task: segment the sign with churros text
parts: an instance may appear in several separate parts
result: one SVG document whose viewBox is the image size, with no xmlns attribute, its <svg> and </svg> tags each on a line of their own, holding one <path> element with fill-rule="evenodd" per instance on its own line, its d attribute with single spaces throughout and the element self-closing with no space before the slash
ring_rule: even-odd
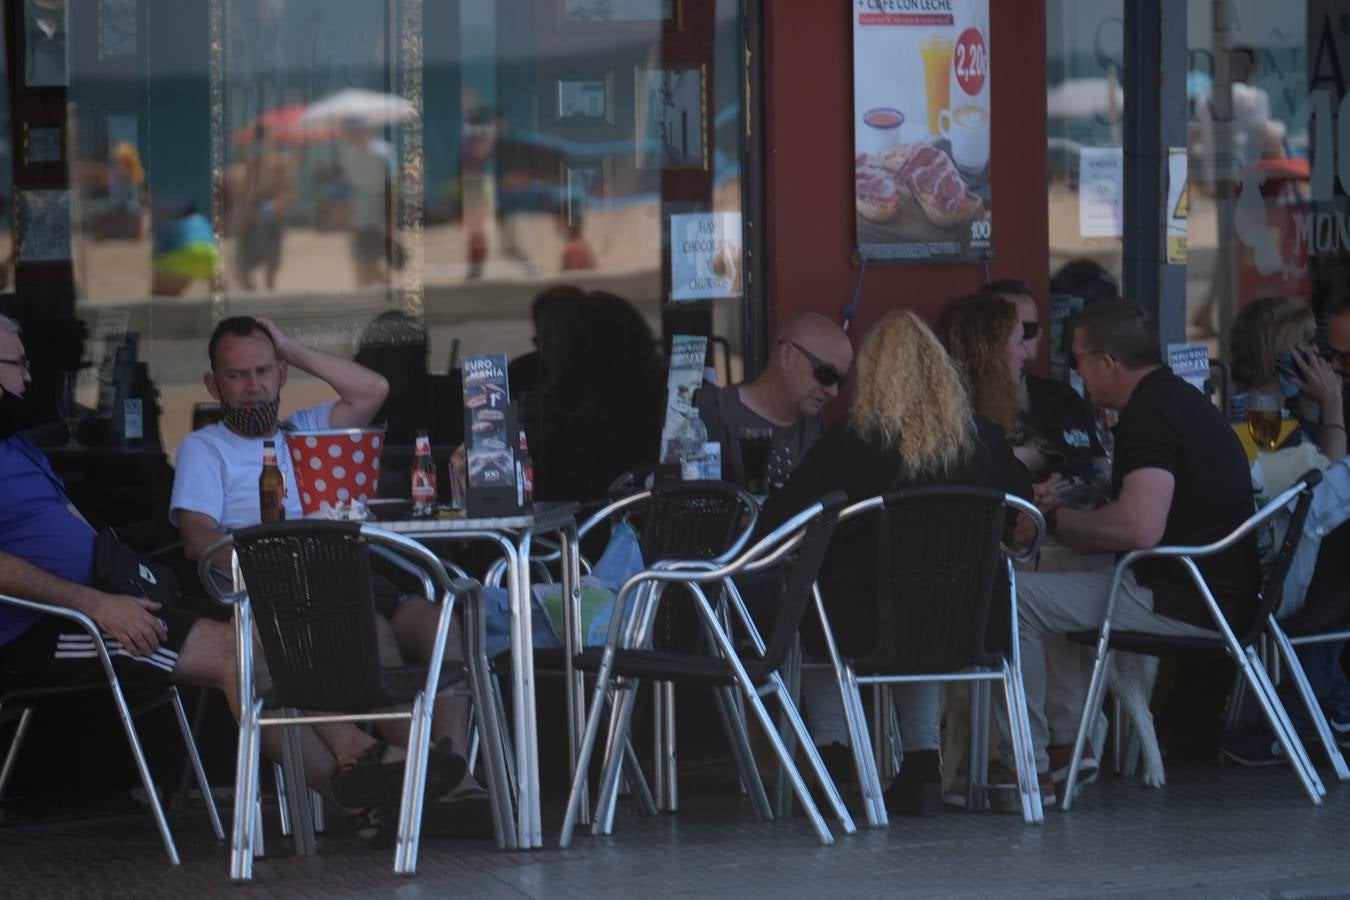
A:
<svg viewBox="0 0 1350 900">
<path fill-rule="evenodd" d="M 850 0 L 853 6 L 854 68 L 855 185 L 857 249 L 863 260 L 889 262 L 945 262 L 989 259 L 992 253 L 989 0 Z"/>
</svg>

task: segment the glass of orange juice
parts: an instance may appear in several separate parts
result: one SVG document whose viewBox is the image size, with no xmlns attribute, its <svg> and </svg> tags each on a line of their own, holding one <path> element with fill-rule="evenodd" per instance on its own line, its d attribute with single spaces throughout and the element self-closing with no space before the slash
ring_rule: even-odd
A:
<svg viewBox="0 0 1350 900">
<path fill-rule="evenodd" d="M 939 114 L 950 107 L 950 88 L 954 41 L 945 34 L 933 33 L 924 39 L 920 46 L 925 79 L 928 133 L 935 137 L 940 135 L 939 126 Z"/>
</svg>

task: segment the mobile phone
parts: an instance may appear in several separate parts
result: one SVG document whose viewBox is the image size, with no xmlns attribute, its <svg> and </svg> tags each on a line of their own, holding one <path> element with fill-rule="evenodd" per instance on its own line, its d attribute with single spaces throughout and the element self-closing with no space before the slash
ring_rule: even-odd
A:
<svg viewBox="0 0 1350 900">
<path fill-rule="evenodd" d="M 1286 353 L 1278 356 L 1275 360 L 1274 365 L 1277 373 L 1293 379 L 1301 379 L 1301 376 L 1293 361 L 1292 353 Z"/>
</svg>

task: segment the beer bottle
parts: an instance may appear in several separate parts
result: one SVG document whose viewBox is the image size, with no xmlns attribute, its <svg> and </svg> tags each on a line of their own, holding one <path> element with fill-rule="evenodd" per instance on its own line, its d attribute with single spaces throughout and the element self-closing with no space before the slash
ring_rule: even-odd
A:
<svg viewBox="0 0 1350 900">
<path fill-rule="evenodd" d="M 519 436 L 517 460 L 518 488 L 518 495 L 522 506 L 534 502 L 534 475 L 533 464 L 527 446 L 526 434 L 524 430 L 519 430 Z"/>
<path fill-rule="evenodd" d="M 432 459 L 428 432 L 424 429 L 418 431 L 415 440 L 415 456 L 411 473 L 411 489 L 414 511 L 418 515 L 429 515 L 434 511 L 437 494 L 437 478 L 435 465 Z"/>
<path fill-rule="evenodd" d="M 259 480 L 260 518 L 262 523 L 282 522 L 285 518 L 285 496 L 286 490 L 285 477 L 278 466 L 274 440 L 265 440 L 264 445 L 263 465 Z"/>
</svg>

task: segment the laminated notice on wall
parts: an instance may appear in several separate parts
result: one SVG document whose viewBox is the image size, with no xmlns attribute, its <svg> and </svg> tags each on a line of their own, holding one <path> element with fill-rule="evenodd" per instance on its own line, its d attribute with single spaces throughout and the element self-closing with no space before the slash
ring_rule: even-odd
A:
<svg viewBox="0 0 1350 900">
<path fill-rule="evenodd" d="M 1079 229 L 1082 237 L 1120 237 L 1123 233 L 1123 153 L 1121 148 L 1093 148 L 1083 147 L 1080 152 L 1079 189 Z"/>
</svg>

